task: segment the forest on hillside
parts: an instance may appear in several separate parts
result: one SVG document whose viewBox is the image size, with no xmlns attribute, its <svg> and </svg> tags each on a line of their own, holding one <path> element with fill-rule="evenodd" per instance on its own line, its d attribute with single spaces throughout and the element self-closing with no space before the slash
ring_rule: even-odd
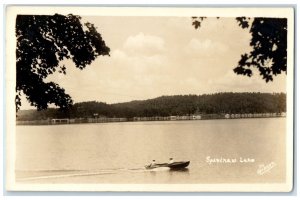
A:
<svg viewBox="0 0 300 200">
<path fill-rule="evenodd" d="M 216 93 L 214 94 L 192 95 L 185 95 L 163 96 L 152 99 L 127 102 L 124 103 L 110 104 L 94 101 L 75 103 L 68 111 L 63 111 L 53 108 L 49 108 L 45 110 L 38 111 L 34 110 L 21 110 L 17 112 L 17 120 L 21 121 L 32 120 L 38 120 L 56 118 L 80 118 L 103 117 L 123 117 L 127 118 L 140 117 L 169 116 L 201 114 L 213 114 L 260 113 L 277 113 L 286 112 L 286 93 Z"/>
</svg>

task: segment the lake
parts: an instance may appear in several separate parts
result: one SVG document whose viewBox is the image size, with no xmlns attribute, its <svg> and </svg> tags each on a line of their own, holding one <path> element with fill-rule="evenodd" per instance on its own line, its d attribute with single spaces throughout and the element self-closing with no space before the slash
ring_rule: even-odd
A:
<svg viewBox="0 0 300 200">
<path fill-rule="evenodd" d="M 285 163 L 286 123 L 286 118 L 252 118 L 248 119 L 172 121 L 105 123 L 61 125 L 39 126 L 16 126 L 16 181 L 24 183 L 172 183 L 255 183 L 284 182 L 286 169 Z M 166 168 L 151 170 L 145 170 L 143 166 L 150 163 L 154 159 L 158 162 L 167 162 L 171 156 L 176 161 L 190 160 L 190 164 L 186 170 L 178 171 L 172 171 Z"/>
</svg>

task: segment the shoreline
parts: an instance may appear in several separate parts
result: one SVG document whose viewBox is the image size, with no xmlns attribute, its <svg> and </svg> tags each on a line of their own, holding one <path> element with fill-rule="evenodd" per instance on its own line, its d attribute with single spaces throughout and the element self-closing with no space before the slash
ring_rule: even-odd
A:
<svg viewBox="0 0 300 200">
<path fill-rule="evenodd" d="M 213 120 L 224 119 L 228 120 L 239 119 L 262 118 L 282 118 L 286 115 L 282 113 L 260 113 L 258 114 L 221 114 L 211 114 L 201 115 L 183 116 L 179 116 L 157 117 L 144 117 L 122 118 L 103 118 L 105 117 L 99 118 L 70 118 L 52 119 L 42 120 L 20 121 L 16 120 L 16 125 L 48 125 L 77 124 L 100 123 L 105 123 L 128 122 L 134 122 L 157 121 L 190 121 L 209 120 Z"/>
</svg>

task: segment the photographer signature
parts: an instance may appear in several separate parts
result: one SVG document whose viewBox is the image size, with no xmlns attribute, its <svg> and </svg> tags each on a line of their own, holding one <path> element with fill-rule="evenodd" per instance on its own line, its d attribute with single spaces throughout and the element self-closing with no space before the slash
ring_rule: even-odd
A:
<svg viewBox="0 0 300 200">
<path fill-rule="evenodd" d="M 261 166 L 260 164 L 257 170 L 257 174 L 259 175 L 263 175 L 271 171 L 276 165 L 276 163 L 274 162 L 272 162 L 266 165 L 262 164 Z"/>
</svg>

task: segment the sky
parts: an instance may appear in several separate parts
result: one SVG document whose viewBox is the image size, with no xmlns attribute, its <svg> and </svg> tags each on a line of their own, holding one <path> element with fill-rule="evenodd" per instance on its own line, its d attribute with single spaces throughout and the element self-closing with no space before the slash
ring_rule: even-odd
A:
<svg viewBox="0 0 300 200">
<path fill-rule="evenodd" d="M 101 56 L 83 70 L 76 68 L 72 61 L 64 60 L 62 64 L 67 65 L 67 75 L 57 73 L 49 76 L 46 80 L 55 82 L 62 86 L 75 102 L 94 101 L 112 103 L 125 102 L 135 100 L 143 100 L 158 97 L 163 95 L 206 94 L 221 92 L 286 92 L 286 74 L 275 77 L 273 82 L 267 83 L 262 79 L 258 72 L 254 70 L 254 76 L 250 78 L 246 76 L 237 75 L 233 71 L 239 61 L 241 54 L 251 51 L 249 44 L 251 37 L 249 30 L 240 28 L 234 18 L 208 18 L 202 22 L 201 28 L 196 30 L 192 25 L 192 19 L 188 17 L 136 17 L 131 16 L 123 17 L 111 16 L 103 17 L 82 16 L 82 21 L 88 21 L 94 24 L 102 36 L 107 45 L 111 49 L 110 56 Z M 21 109 L 30 108 L 29 104 L 23 100 Z"/>
</svg>

